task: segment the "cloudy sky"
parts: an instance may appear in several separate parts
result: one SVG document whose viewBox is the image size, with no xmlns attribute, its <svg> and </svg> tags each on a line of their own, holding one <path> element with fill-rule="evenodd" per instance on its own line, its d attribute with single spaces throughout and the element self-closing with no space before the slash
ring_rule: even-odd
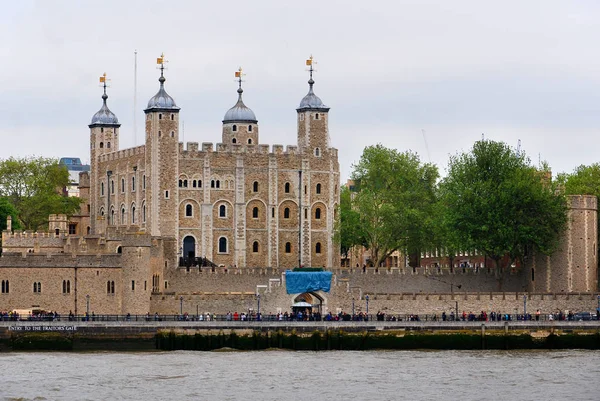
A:
<svg viewBox="0 0 600 401">
<path fill-rule="evenodd" d="M 222 116 L 236 102 L 235 70 L 241 65 L 246 73 L 243 98 L 259 119 L 261 143 L 287 145 L 296 143 L 295 109 L 308 90 L 304 59 L 313 54 L 317 63 L 315 91 L 330 108 L 330 134 L 332 145 L 338 148 L 343 181 L 347 178 L 365 146 L 378 143 L 401 150 L 414 150 L 425 161 L 436 163 L 443 175 L 449 155 L 465 150 L 482 137 L 521 146 L 536 164 L 539 159 L 548 161 L 554 172 L 571 172 L 576 166 L 600 161 L 600 23 L 600 2 L 592 0 L 470 1 L 425 0 L 292 2 L 279 0 L 229 1 L 19 1 L 4 3 L 0 21 L 2 65 L 0 72 L 0 157 L 38 155 L 53 157 L 72 156 L 89 161 L 89 120 L 102 104 L 98 77 L 105 71 L 110 79 L 108 104 L 121 121 L 121 149 L 141 144 L 144 106 L 158 88 L 155 58 L 163 52 L 169 61 L 166 88 L 180 107 L 185 128 L 179 138 L 187 142 L 219 142 Z M 134 110 L 134 50 L 138 52 L 137 106 Z M 138 129 L 134 133 L 134 115 Z"/>
</svg>

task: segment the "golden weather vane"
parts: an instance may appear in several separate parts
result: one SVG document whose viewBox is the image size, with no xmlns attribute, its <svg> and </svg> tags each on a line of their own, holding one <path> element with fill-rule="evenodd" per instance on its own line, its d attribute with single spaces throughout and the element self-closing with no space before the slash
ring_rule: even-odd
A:
<svg viewBox="0 0 600 401">
<path fill-rule="evenodd" d="M 239 87 L 240 89 L 241 87 L 241 83 L 243 82 L 242 77 L 246 75 L 246 74 L 243 73 L 243 70 L 241 65 L 237 71 L 235 71 L 235 78 L 237 78 L 236 81 L 238 81 Z"/>
<path fill-rule="evenodd" d="M 308 71 L 310 72 L 310 77 L 312 80 L 312 75 L 314 71 L 315 71 L 313 66 L 318 63 L 314 60 L 314 59 L 311 53 L 311 56 L 306 61 L 306 66 L 310 66 L 309 67 Z"/>
</svg>

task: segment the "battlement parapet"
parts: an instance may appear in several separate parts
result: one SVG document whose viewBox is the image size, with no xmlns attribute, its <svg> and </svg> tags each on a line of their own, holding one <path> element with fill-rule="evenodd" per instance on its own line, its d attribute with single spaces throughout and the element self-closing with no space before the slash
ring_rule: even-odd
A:
<svg viewBox="0 0 600 401">
<path fill-rule="evenodd" d="M 194 142 L 189 142 L 185 144 L 180 142 L 179 145 L 179 152 L 181 157 L 186 158 L 193 158 L 202 157 L 211 152 L 220 153 L 252 154 L 275 155 L 282 155 L 286 154 L 295 155 L 299 154 L 299 148 L 295 145 L 287 145 L 284 152 L 284 145 L 274 145 L 262 144 L 228 143 L 218 143 L 214 144 L 209 142 L 202 143 L 201 149 L 198 148 L 198 143 Z"/>
<path fill-rule="evenodd" d="M 592 195 L 568 195 L 567 198 L 567 203 L 569 208 L 573 210 L 580 209 L 597 210 L 597 197 Z"/>
<path fill-rule="evenodd" d="M 122 254 L 84 255 L 58 254 L 31 254 L 3 253 L 0 257 L 0 268 L 94 268 L 122 268 Z"/>
<path fill-rule="evenodd" d="M 141 146 L 130 148 L 109 153 L 100 156 L 100 160 L 101 162 L 121 160 L 122 159 L 128 158 L 132 156 L 139 155 L 145 155 L 145 145 L 141 145 Z"/>
</svg>

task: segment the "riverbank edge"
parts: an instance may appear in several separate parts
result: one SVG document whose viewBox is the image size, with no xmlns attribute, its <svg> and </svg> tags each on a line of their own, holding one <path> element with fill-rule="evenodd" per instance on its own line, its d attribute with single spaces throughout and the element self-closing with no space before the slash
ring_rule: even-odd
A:
<svg viewBox="0 0 600 401">
<path fill-rule="evenodd" d="M 0 351 L 115 351 L 197 350 L 206 351 L 229 349 L 240 351 L 274 349 L 322 351 L 327 350 L 400 350 L 421 349 L 448 350 L 487 349 L 491 350 L 528 349 L 600 349 L 600 323 L 596 322 L 362 322 L 127 322 L 101 323 L 77 322 L 70 324 L 55 322 L 0 322 Z"/>
</svg>

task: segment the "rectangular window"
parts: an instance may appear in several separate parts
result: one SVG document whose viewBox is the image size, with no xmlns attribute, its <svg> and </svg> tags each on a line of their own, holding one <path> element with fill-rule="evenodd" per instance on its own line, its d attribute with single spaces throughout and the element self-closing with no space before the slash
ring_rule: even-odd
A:
<svg viewBox="0 0 600 401">
<path fill-rule="evenodd" d="M 272 218 L 275 218 L 275 208 L 272 208 Z"/>
<path fill-rule="evenodd" d="M 132 279 L 131 284 L 132 291 L 135 291 L 135 281 L 133 280 Z"/>
<path fill-rule="evenodd" d="M 146 177 L 147 176 L 143 175 L 143 190 L 147 189 L 146 188 Z"/>
<path fill-rule="evenodd" d="M 72 223 L 70 224 L 69 225 L 69 234 L 71 235 L 75 235 L 76 233 L 76 229 L 77 225 Z"/>
<path fill-rule="evenodd" d="M 169 199 L 169 192 L 167 189 L 165 192 L 165 199 Z"/>
</svg>

